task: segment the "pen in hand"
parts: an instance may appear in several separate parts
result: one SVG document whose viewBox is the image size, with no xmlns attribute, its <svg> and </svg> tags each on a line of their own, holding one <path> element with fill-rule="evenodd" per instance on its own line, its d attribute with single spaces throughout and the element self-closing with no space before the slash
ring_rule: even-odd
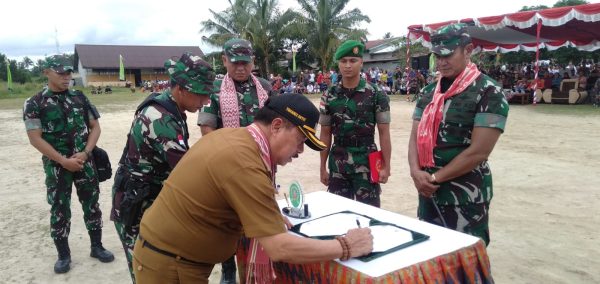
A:
<svg viewBox="0 0 600 284">
<path fill-rule="evenodd" d="M 357 217 L 356 221 L 356 225 L 357 223 L 358 228 L 361 228 L 361 225 Z"/>
<path fill-rule="evenodd" d="M 287 195 L 285 192 L 284 195 L 286 201 L 287 207 L 291 207 L 290 206 Z"/>
</svg>

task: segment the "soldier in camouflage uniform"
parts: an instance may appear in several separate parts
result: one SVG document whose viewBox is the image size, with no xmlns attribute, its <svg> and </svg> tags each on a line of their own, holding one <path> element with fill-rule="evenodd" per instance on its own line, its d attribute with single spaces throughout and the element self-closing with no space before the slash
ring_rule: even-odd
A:
<svg viewBox="0 0 600 284">
<path fill-rule="evenodd" d="M 269 96 L 276 94 L 269 82 L 262 78 L 254 76 L 251 72 L 254 68 L 254 53 L 251 43 L 247 40 L 235 38 L 228 41 L 224 44 L 222 59 L 227 72 L 223 80 L 216 80 L 215 85 L 219 91 L 211 96 L 210 104 L 203 107 L 199 113 L 198 120 L 198 124 L 203 135 L 207 134 L 213 130 L 225 127 L 245 127 L 252 123 L 257 112 Z M 239 121 L 233 121 L 233 116 Z"/>
<path fill-rule="evenodd" d="M 469 61 L 474 46 L 463 25 L 453 24 L 441 28 L 432 35 L 432 51 L 436 57 L 436 64 L 442 78 L 436 83 L 432 83 L 421 90 L 413 116 L 414 121 L 410 138 L 408 158 L 412 177 L 419 194 L 418 217 L 422 220 L 479 237 L 489 245 L 488 212 L 493 193 L 491 172 L 487 159 L 505 126 L 509 107 L 498 83 L 486 75 L 478 71 L 476 66 Z"/>
<path fill-rule="evenodd" d="M 91 240 L 91 255 L 103 262 L 110 262 L 115 258 L 110 252 L 104 249 L 101 242 L 102 230 L 101 210 L 98 203 L 99 193 L 99 184 L 91 153 L 100 135 L 99 114 L 83 93 L 68 89 L 73 69 L 72 65 L 66 57 L 58 55 L 46 58 L 43 73 L 48 79 L 48 87 L 26 101 L 24 105 L 23 117 L 30 142 L 42 155 L 42 161 L 46 177 L 47 201 L 51 205 L 50 214 L 51 235 L 58 251 L 58 259 L 53 267 L 56 274 L 69 272 L 71 259 L 68 241 L 71 215 L 70 207 L 73 182 L 75 185 L 79 201 L 82 205 L 85 223 Z"/>
<path fill-rule="evenodd" d="M 139 231 L 139 224 L 146 209 L 151 206 L 162 187 L 163 182 L 189 148 L 188 141 L 189 135 L 185 111 L 195 112 L 209 101 L 209 95 L 215 92 L 214 85 L 215 74 L 208 63 L 189 53 L 184 53 L 178 61 L 170 60 L 165 61 L 165 67 L 170 76 L 171 88 L 161 93 L 153 93 L 138 107 L 128 136 L 127 143 L 123 152 L 115 178 L 113 189 L 113 206 L 111 212 L 111 220 L 113 220 L 124 249 L 133 283 L 135 282 L 132 266 L 132 254 Z"/>
<path fill-rule="evenodd" d="M 390 167 L 391 145 L 389 127 L 390 123 L 390 109 L 388 96 L 382 93 L 376 85 L 368 83 L 360 74 L 364 45 L 358 41 L 350 40 L 342 44 L 335 53 L 342 79 L 338 84 L 329 88 L 321 98 L 320 108 L 321 140 L 328 146 L 326 150 L 321 152 L 320 178 L 322 183 L 328 187 L 328 191 L 355 200 L 378 207 L 380 206 L 381 183 L 386 183 L 390 173 Z M 378 181 L 369 181 L 370 169 L 367 155 L 378 150 L 374 139 L 375 127 L 377 127 L 383 158 Z M 327 170 L 327 162 L 329 166 L 329 174 Z M 333 137 L 333 145 L 330 147 Z"/>
<path fill-rule="evenodd" d="M 210 96 L 210 104 L 206 105 L 200 110 L 197 123 L 200 127 L 203 136 L 217 129 L 226 128 L 246 127 L 252 123 L 256 114 L 269 96 L 276 94 L 267 80 L 255 76 L 251 73 L 254 68 L 254 53 L 251 42 L 243 39 L 235 38 L 227 41 L 224 45 L 222 59 L 227 72 L 223 80 L 216 80 L 215 85 L 218 91 Z M 221 284 L 234 283 L 236 270 L 234 255 L 222 264 L 222 275 Z"/>
</svg>

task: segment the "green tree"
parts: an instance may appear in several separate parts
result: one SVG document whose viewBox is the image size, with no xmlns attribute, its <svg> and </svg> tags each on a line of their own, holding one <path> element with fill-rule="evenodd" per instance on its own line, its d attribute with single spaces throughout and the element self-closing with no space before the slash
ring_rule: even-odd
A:
<svg viewBox="0 0 600 284">
<path fill-rule="evenodd" d="M 400 37 L 394 42 L 399 48 L 397 52 L 397 55 L 399 59 L 398 65 L 403 67 L 403 68 L 407 67 L 406 64 L 407 55 L 406 36 Z M 430 53 L 430 50 L 419 42 L 410 42 L 410 56 L 413 57 L 426 55 Z"/>
<path fill-rule="evenodd" d="M 32 66 L 33 66 L 34 63 L 33 62 L 29 57 L 25 56 L 22 61 L 24 66 L 25 66 L 26 69 L 28 69 Z"/>
<path fill-rule="evenodd" d="M 549 7 L 545 5 L 539 5 L 535 6 L 523 6 L 519 11 L 519 12 L 524 11 L 534 11 L 539 10 L 548 9 Z"/>
<path fill-rule="evenodd" d="M 363 21 L 370 22 L 369 16 L 363 15 L 360 10 L 356 8 L 344 12 L 349 0 L 298 0 L 302 11 L 297 14 L 296 22 L 296 29 L 303 33 L 310 52 L 315 56 L 321 69 L 324 70 L 332 64 L 334 52 L 341 42 L 350 39 L 354 39 L 358 40 L 366 38 L 367 31 L 362 29 L 354 28 Z"/>
<path fill-rule="evenodd" d="M 235 0 L 235 2 L 230 2 L 230 7 L 219 13 L 210 10 L 214 19 L 210 19 L 201 23 L 203 27 L 201 31 L 213 33 L 208 37 L 204 37 L 203 40 L 211 45 L 220 47 L 228 40 L 235 37 L 240 37 L 251 41 L 255 50 L 256 62 L 263 76 L 269 73 L 272 68 L 272 62 L 276 61 L 277 57 L 281 55 L 282 43 L 286 35 L 286 28 L 294 18 L 295 14 L 289 9 L 282 13 L 279 9 L 277 0 Z"/>
<path fill-rule="evenodd" d="M 553 6 L 554 8 L 558 7 L 573 6 L 585 4 L 589 4 L 589 2 L 584 0 L 558 0 Z"/>
</svg>

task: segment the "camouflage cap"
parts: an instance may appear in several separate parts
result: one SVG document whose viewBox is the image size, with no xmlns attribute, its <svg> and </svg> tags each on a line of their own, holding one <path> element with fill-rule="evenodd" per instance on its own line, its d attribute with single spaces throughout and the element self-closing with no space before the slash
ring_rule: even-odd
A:
<svg viewBox="0 0 600 284">
<path fill-rule="evenodd" d="M 46 58 L 42 66 L 45 69 L 50 69 L 58 73 L 72 72 L 74 70 L 72 62 L 71 62 L 67 56 L 63 55 L 53 55 L 55 56 L 50 56 Z"/>
<path fill-rule="evenodd" d="M 229 40 L 223 45 L 224 53 L 231 62 L 251 62 L 254 55 L 254 50 L 253 52 L 252 44 L 247 40 L 238 38 L 234 38 Z"/>
<path fill-rule="evenodd" d="M 358 57 L 362 58 L 365 47 L 360 41 L 354 40 L 348 40 L 341 44 L 338 48 L 335 53 L 334 58 L 337 61 L 343 57 Z"/>
<path fill-rule="evenodd" d="M 466 24 L 451 24 L 440 28 L 431 34 L 431 41 L 432 47 L 431 51 L 436 54 L 442 56 L 447 56 L 452 54 L 456 48 L 460 46 L 464 46 L 471 43 L 471 39 L 470 35 L 466 31 Z"/>
<path fill-rule="evenodd" d="M 197 95 L 209 95 L 218 92 L 218 89 L 213 85 L 215 77 L 215 73 L 210 65 L 198 56 L 195 56 L 188 52 L 185 52 L 177 62 L 171 59 L 166 60 L 164 65 L 169 75 L 171 80 L 175 82 L 180 86 Z"/>
</svg>

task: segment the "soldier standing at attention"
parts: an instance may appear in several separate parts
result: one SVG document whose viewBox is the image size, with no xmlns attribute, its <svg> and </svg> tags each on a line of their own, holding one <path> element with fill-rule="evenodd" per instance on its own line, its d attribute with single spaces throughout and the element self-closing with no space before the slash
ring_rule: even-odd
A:
<svg viewBox="0 0 600 284">
<path fill-rule="evenodd" d="M 23 117 L 30 143 L 41 153 L 47 190 L 47 200 L 51 207 L 50 231 L 59 255 L 54 267 L 55 274 L 69 272 L 71 259 L 68 239 L 71 223 L 70 219 L 71 215 L 70 207 L 73 182 L 75 185 L 78 198 L 82 206 L 84 220 L 91 242 L 91 251 L 90 256 L 98 259 L 102 262 L 110 262 L 114 260 L 114 256 L 102 246 L 102 223 L 101 212 L 98 201 L 99 195 L 99 183 L 91 152 L 95 146 L 101 132 L 98 120 L 100 116 L 96 109 L 82 92 L 68 89 L 73 69 L 72 65 L 65 56 L 56 55 L 45 59 L 43 73 L 48 79 L 48 87 L 27 100 L 24 105 Z"/>
<path fill-rule="evenodd" d="M 245 127 L 252 123 L 257 112 L 262 107 L 269 96 L 276 94 L 267 80 L 255 76 L 251 73 L 254 68 L 254 52 L 249 41 L 242 39 L 234 38 L 225 43 L 222 57 L 223 63 L 227 70 L 227 73 L 222 80 L 216 80 L 215 85 L 218 89 L 217 93 L 211 95 L 210 100 L 210 104 L 203 107 L 199 113 L 197 124 L 200 126 L 203 136 L 219 128 L 228 128 Z"/>
<path fill-rule="evenodd" d="M 132 255 L 135 243 L 139 233 L 139 224 L 145 211 L 151 206 L 162 187 L 164 181 L 189 148 L 188 141 L 189 135 L 185 111 L 195 112 L 209 101 L 209 95 L 214 92 L 214 81 L 215 75 L 210 65 L 198 57 L 185 52 L 178 61 L 170 60 L 165 61 L 165 69 L 169 72 L 171 88 L 159 93 L 152 93 L 138 106 L 116 174 L 113 189 L 113 206 L 111 212 L 111 216 L 123 246 L 127 260 L 132 281 L 135 282 L 132 266 Z"/>
<path fill-rule="evenodd" d="M 338 85 L 333 86 L 326 91 L 321 98 L 320 109 L 321 139 L 328 147 L 321 154 L 320 178 L 322 183 L 327 186 L 329 192 L 380 208 L 380 198 L 381 188 L 379 183 L 386 183 L 390 174 L 391 143 L 389 130 L 390 120 L 389 98 L 376 87 L 359 76 L 363 63 L 362 57 L 364 46 L 360 41 L 350 40 L 343 43 L 337 50 L 334 57 L 338 64 L 342 79 Z M 375 127 L 377 127 L 383 158 L 378 181 L 370 182 L 369 177 L 369 166 L 368 155 L 378 150 L 374 140 Z M 329 174 L 326 168 L 329 163 Z M 333 144 L 330 148 L 332 138 L 333 134 Z"/>
<path fill-rule="evenodd" d="M 223 63 L 227 70 L 227 73 L 222 80 L 216 80 L 217 93 L 212 94 L 210 98 L 210 104 L 205 106 L 200 110 L 197 123 L 200 127 L 203 136 L 217 129 L 245 127 L 253 123 L 255 116 L 264 103 L 271 95 L 276 94 L 267 80 L 255 76 L 251 73 L 254 68 L 254 52 L 251 43 L 243 39 L 235 38 L 229 40 L 224 44 L 222 57 Z M 235 283 L 236 266 L 234 255 L 222 264 L 222 273 L 221 284 Z"/>
<path fill-rule="evenodd" d="M 417 102 L 413 117 L 414 121 L 409 142 L 408 160 L 413 181 L 419 193 L 418 218 L 425 221 L 479 237 L 489 244 L 488 211 L 493 192 L 491 171 L 487 160 L 506 124 L 509 107 L 498 83 L 478 70 L 476 65 L 469 60 L 474 47 L 463 25 L 453 24 L 441 28 L 432 34 L 431 41 L 441 79 L 423 88 Z"/>
</svg>

